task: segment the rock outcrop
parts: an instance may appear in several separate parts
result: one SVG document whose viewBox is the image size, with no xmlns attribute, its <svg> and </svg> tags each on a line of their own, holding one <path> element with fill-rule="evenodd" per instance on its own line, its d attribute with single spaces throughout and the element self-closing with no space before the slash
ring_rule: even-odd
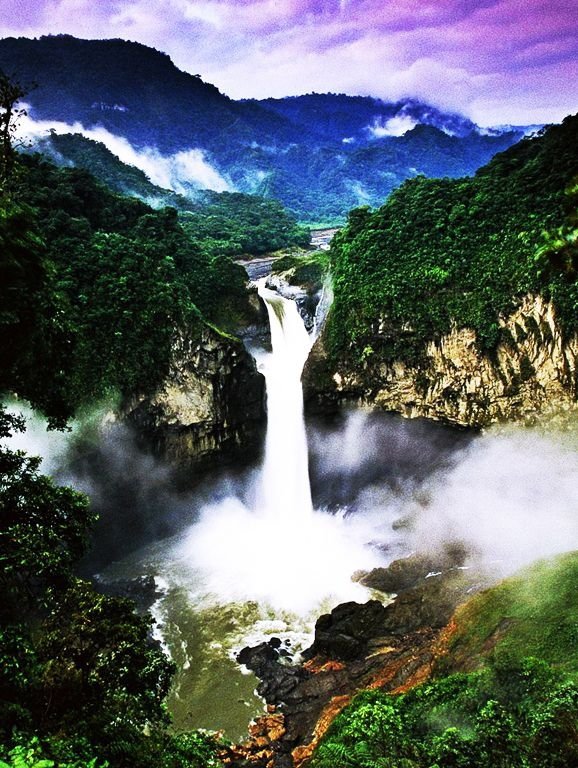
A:
<svg viewBox="0 0 578 768">
<path fill-rule="evenodd" d="M 291 272 L 283 272 L 278 274 L 273 274 L 268 277 L 266 285 L 270 289 L 275 291 L 285 298 L 295 301 L 296 305 L 308 332 L 312 330 L 315 324 L 315 319 L 316 311 L 320 301 L 323 287 L 321 283 L 306 284 L 302 285 L 292 281 Z"/>
<path fill-rule="evenodd" d="M 423 417 L 469 427 L 481 427 L 497 421 L 527 418 L 536 413 L 564 409 L 576 403 L 577 383 L 578 337 L 566 339 L 551 304 L 538 295 L 527 295 L 510 315 L 501 319 L 502 340 L 492 356 L 481 352 L 473 330 L 454 328 L 449 334 L 427 344 L 420 365 L 413 365 L 400 360 L 385 362 L 373 353 L 362 364 L 331 363 L 325 351 L 322 334 L 313 349 L 303 375 L 307 407 L 311 410 L 331 408 L 341 401 L 351 400 L 376 405 L 386 410 L 399 412 L 407 417 Z"/>
<path fill-rule="evenodd" d="M 364 574 L 362 582 L 383 585 L 399 594 L 389 605 L 373 599 L 363 604 L 351 602 L 340 605 L 317 621 L 313 646 L 304 654 L 305 663 L 295 666 L 287 662 L 281 642 L 276 639 L 242 651 L 238 660 L 254 671 L 261 680 L 258 689 L 269 705 L 269 714 L 257 721 L 253 736 L 246 744 L 237 746 L 227 761 L 230 766 L 252 766 L 266 768 L 292 768 L 300 766 L 310 757 L 315 746 L 335 717 L 358 691 L 377 687 L 392 692 L 400 692 L 426 680 L 432 671 L 449 622 L 457 606 L 489 583 L 479 571 L 460 567 L 464 553 L 457 550 L 432 557 L 417 556 L 394 562 L 390 567 Z M 431 573 L 432 561 L 437 569 Z"/>
<path fill-rule="evenodd" d="M 153 452 L 167 460 L 176 468 L 185 471 L 193 467 L 208 466 L 217 454 L 221 460 L 254 458 L 260 452 L 266 422 L 264 377 L 257 371 L 255 362 L 238 339 L 221 333 L 206 325 L 198 337 L 179 336 L 174 345 L 170 371 L 162 386 L 151 396 L 138 396 L 125 405 L 123 416 L 136 430 Z"/>
</svg>

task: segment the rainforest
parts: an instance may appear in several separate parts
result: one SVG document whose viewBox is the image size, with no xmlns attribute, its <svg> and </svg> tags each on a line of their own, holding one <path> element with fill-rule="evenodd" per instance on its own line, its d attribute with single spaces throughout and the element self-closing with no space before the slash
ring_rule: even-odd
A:
<svg viewBox="0 0 578 768">
<path fill-rule="evenodd" d="M 480 126 L 458 112 L 405 96 L 394 99 L 326 93 L 235 100 L 142 43 L 51 35 L 0 38 L 0 622 L 0 766 L 10 768 L 497 768 L 565 768 L 578 764 L 578 409 L 578 115 L 543 124 Z"/>
</svg>

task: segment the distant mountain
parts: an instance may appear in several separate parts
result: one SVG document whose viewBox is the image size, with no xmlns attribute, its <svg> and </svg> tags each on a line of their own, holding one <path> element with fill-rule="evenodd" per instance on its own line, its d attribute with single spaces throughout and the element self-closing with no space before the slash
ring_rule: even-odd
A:
<svg viewBox="0 0 578 768">
<path fill-rule="evenodd" d="M 433 126 L 452 136 L 464 137 L 479 130 L 475 124 L 461 115 L 445 113 L 411 98 L 393 103 L 369 97 L 354 97 L 341 94 L 312 94 L 308 95 L 249 102 L 261 106 L 318 136 L 345 144 L 402 135 L 419 124 Z M 497 133 L 508 132 L 502 130 Z"/>
<path fill-rule="evenodd" d="M 137 43 L 120 40 L 80 40 L 68 35 L 56 35 L 38 39 L 6 38 L 0 41 L 0 68 L 30 90 L 27 99 L 33 107 L 35 118 L 73 123 L 78 120 L 87 128 L 99 125 L 126 138 L 137 148 L 153 146 L 166 155 L 192 146 L 201 146 L 210 150 L 220 147 L 224 142 L 249 143 L 256 137 L 254 133 L 279 136 L 281 140 L 290 140 L 282 134 L 287 122 L 256 105 L 238 104 L 198 77 L 180 71 L 166 54 Z"/>
<path fill-rule="evenodd" d="M 419 174 L 456 177 L 469 174 L 523 136 L 523 130 L 481 132 L 472 122 L 459 115 L 446 113 L 412 99 L 389 104 L 374 98 L 323 94 L 277 99 L 234 101 L 197 76 L 178 71 L 167 55 L 137 43 L 115 40 L 80 40 L 63 34 L 32 40 L 24 38 L 0 39 L 0 68 L 30 91 L 26 97 L 33 120 L 59 124 L 57 132 L 83 133 L 105 143 L 110 150 L 151 177 L 159 163 L 164 165 L 162 186 L 169 186 L 178 193 L 195 195 L 195 190 L 204 187 L 258 194 L 279 199 L 302 220 L 342 220 L 350 208 L 365 204 L 377 207 L 402 180 Z M 130 159 L 124 158 L 117 137 L 124 137 L 131 145 Z"/>
</svg>

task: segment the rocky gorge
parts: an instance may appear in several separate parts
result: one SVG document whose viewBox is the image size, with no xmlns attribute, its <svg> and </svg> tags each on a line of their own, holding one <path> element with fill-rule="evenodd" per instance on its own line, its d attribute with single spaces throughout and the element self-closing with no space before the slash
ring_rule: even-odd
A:
<svg viewBox="0 0 578 768">
<path fill-rule="evenodd" d="M 552 304 L 539 295 L 526 295 L 512 313 L 500 318 L 502 340 L 492 355 L 481 352 L 473 329 L 454 327 L 450 333 L 426 344 L 419 364 L 408 363 L 401 359 L 390 362 L 381 361 L 378 354 L 371 355 L 361 364 L 354 364 L 346 359 L 331 361 L 326 351 L 323 334 L 313 348 L 303 376 L 306 403 L 311 411 L 326 409 L 348 401 L 359 402 L 399 413 L 410 418 L 420 417 L 442 421 L 462 427 L 480 428 L 495 422 L 529 418 L 540 413 L 568 408 L 576 402 L 577 386 L 578 336 L 568 337 L 561 327 Z M 377 321 L 375 335 L 385 332 L 383 321 Z"/>
<path fill-rule="evenodd" d="M 254 357 L 255 350 L 270 348 L 270 333 L 263 302 L 250 287 L 247 298 L 247 322 L 232 335 L 205 323 L 200 333 L 192 335 L 184 330 L 175 333 L 169 373 L 153 395 L 137 395 L 121 404 L 119 419 L 132 427 L 144 446 L 183 474 L 194 468 L 201 470 L 210 467 L 216 458 L 221 462 L 254 461 L 261 453 L 266 424 L 265 384 Z M 308 331 L 313 329 L 323 289 L 321 268 L 314 264 L 307 274 L 308 280 L 303 281 L 303 270 L 279 270 L 271 275 L 271 268 L 284 254 L 240 262 L 246 268 L 250 281 L 268 275 L 267 286 L 281 295 L 295 301 Z"/>
<path fill-rule="evenodd" d="M 453 633 L 455 610 L 494 581 L 484 570 L 465 565 L 468 555 L 458 544 L 433 554 L 417 554 L 355 577 L 376 596 L 366 603 L 344 602 L 317 620 L 314 643 L 297 663 L 290 647 L 279 637 L 242 650 L 237 660 L 260 678 L 258 689 L 269 709 L 250 726 L 250 740 L 228 749 L 223 758 L 227 765 L 285 768 L 304 765 L 336 716 L 360 691 L 378 689 L 398 694 L 429 679 L 444 656 Z M 395 363 L 387 366 L 372 359 L 355 372 L 338 367 L 333 373 L 323 352 L 323 330 L 304 369 L 304 390 L 312 410 L 331 410 L 353 401 L 413 418 L 419 417 L 463 427 L 484 427 L 495 421 L 527 419 L 541 412 L 571 407 L 575 400 L 578 339 L 565 340 L 551 303 L 538 296 L 525 296 L 516 311 L 502 320 L 503 340 L 492 359 L 479 353 L 474 331 L 455 328 L 449 335 L 427 345 L 423 367 Z M 264 422 L 264 391 L 254 360 L 239 342 L 209 328 L 198 340 L 179 339 L 170 378 L 154 397 L 133 403 L 127 418 L 148 436 L 157 452 L 184 467 L 207 467 L 216 455 L 233 458 L 243 452 L 258 450 Z M 319 282 L 297 285 L 291 273 L 271 275 L 266 285 L 296 302 L 306 324 L 312 327 L 321 291 Z M 246 345 L 268 343 L 262 322 L 244 333 Z M 488 649 L 495 641 L 488 635 Z"/>
</svg>

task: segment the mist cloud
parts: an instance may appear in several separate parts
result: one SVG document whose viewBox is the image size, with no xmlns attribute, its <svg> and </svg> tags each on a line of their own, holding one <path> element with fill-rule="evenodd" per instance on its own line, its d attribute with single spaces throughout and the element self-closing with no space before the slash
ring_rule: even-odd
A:
<svg viewBox="0 0 578 768">
<path fill-rule="evenodd" d="M 80 123 L 69 124 L 64 122 L 36 120 L 29 115 L 20 119 L 19 134 L 31 138 L 38 138 L 46 136 L 52 131 L 58 134 L 76 133 L 103 144 L 124 163 L 138 168 L 143 171 L 154 184 L 164 189 L 169 189 L 185 196 L 191 187 L 218 191 L 233 191 L 233 185 L 211 165 L 201 149 L 195 148 L 180 151 L 172 155 L 163 155 L 155 148 L 135 149 L 126 138 L 113 134 L 103 127 L 86 128 Z"/>
<path fill-rule="evenodd" d="M 419 122 L 409 115 L 397 115 L 385 121 L 376 121 L 367 129 L 372 136 L 376 138 L 381 138 L 390 136 L 394 136 L 398 137 L 403 135 L 416 126 Z"/>
<path fill-rule="evenodd" d="M 345 505 L 353 516 L 381 515 L 382 525 L 378 538 L 394 556 L 415 551 L 441 552 L 448 543 L 462 541 L 470 553 L 470 560 L 501 576 L 535 560 L 578 548 L 578 414 L 567 414 L 554 421 L 533 427 L 517 425 L 490 429 L 481 435 L 469 435 L 426 422 L 408 422 L 392 416 L 357 410 L 351 413 L 342 424 L 328 428 L 315 428 L 310 438 L 317 503 Z"/>
<path fill-rule="evenodd" d="M 490 432 L 477 440 L 463 452 L 451 470 L 436 477 L 426 488 L 421 508 L 408 510 L 412 525 L 412 545 L 418 549 L 431 548 L 452 540 L 462 541 L 470 547 L 473 558 L 499 573 L 507 574 L 535 560 L 578 548 L 578 434 L 575 423 L 571 433 L 544 433 L 537 429 L 512 428 L 501 432 Z"/>
</svg>

